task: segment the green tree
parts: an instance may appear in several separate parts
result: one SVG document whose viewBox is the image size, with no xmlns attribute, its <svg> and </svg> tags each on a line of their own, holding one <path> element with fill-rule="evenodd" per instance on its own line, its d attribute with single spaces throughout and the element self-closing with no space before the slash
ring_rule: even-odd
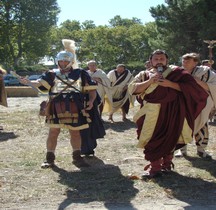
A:
<svg viewBox="0 0 216 210">
<path fill-rule="evenodd" d="M 159 5 L 155 7 L 150 8 L 150 11 L 155 20 L 160 37 L 162 41 L 162 45 L 169 53 L 173 61 L 178 61 L 181 56 L 185 53 L 190 52 L 199 52 L 204 59 L 208 54 L 208 50 L 206 45 L 202 40 L 209 39 L 215 39 L 215 32 L 214 27 L 216 20 L 216 0 L 166 0 L 167 5 Z"/>
<path fill-rule="evenodd" d="M 61 24 L 59 28 L 57 28 L 55 34 L 55 38 L 51 40 L 53 44 L 54 44 L 58 47 L 56 48 L 58 51 L 63 49 L 63 46 L 61 40 L 64 39 L 70 39 L 75 41 L 77 45 L 77 54 L 79 54 L 80 56 L 79 50 L 80 46 L 79 46 L 82 40 L 83 32 L 83 26 L 79 21 L 73 20 L 72 21 L 68 20 Z M 90 20 L 88 23 L 88 21 L 84 23 L 86 23 L 86 27 L 89 28 L 93 27 L 93 24 Z M 87 30 L 86 28 L 85 30 Z"/>
<path fill-rule="evenodd" d="M 70 21 L 72 20 L 68 20 L 64 21 L 63 23 L 61 23 L 60 27 L 63 29 L 70 31 L 81 30 L 81 26 L 79 21 L 75 20 Z"/>
<path fill-rule="evenodd" d="M 115 67 L 119 63 L 124 63 L 132 68 L 136 65 L 143 69 L 143 65 L 146 59 L 148 59 L 151 50 L 148 44 L 148 32 L 145 26 L 136 24 L 129 27 L 119 26 L 114 28 L 110 28 L 106 26 L 101 26 L 94 29 L 89 30 L 85 30 L 81 32 L 82 42 L 80 42 L 80 48 L 78 56 L 79 60 L 85 63 L 91 59 L 95 59 L 105 71 Z"/>
<path fill-rule="evenodd" d="M 120 15 L 116 15 L 113 19 L 109 20 L 109 23 L 111 27 L 123 26 L 128 27 L 135 24 L 142 24 L 141 20 L 137 18 L 133 17 L 132 19 L 125 18 L 121 18 L 121 16 Z"/>
<path fill-rule="evenodd" d="M 1 56 L 0 61 L 2 63 L 7 63 L 7 65 L 12 65 L 16 67 L 21 59 L 23 59 L 27 61 L 36 62 L 38 58 L 45 54 L 49 48 L 49 44 L 50 28 L 54 25 L 56 25 L 56 17 L 59 12 L 59 9 L 56 0 L 36 0 L 38 1 L 30 0 L 2 0 L 0 3 L 0 30 L 0 40 L 1 44 L 0 53 Z"/>
<path fill-rule="evenodd" d="M 90 20 L 87 20 L 83 22 L 81 27 L 82 27 L 83 30 L 92 29 L 96 28 L 96 24 L 95 26 L 94 21 Z"/>
<path fill-rule="evenodd" d="M 136 18 L 130 19 L 123 19 L 119 16 L 114 18 L 119 20 L 123 20 L 121 24 L 116 24 L 115 27 L 105 26 L 91 27 L 92 22 L 85 21 L 88 25 L 88 27 L 84 26 L 82 22 L 81 27 L 71 27 L 70 21 L 66 21 L 68 24 L 63 23 L 56 29 L 55 38 L 52 42 L 57 44 L 59 50 L 63 47 L 60 39 L 66 38 L 75 40 L 77 44 L 77 56 L 79 61 L 83 64 L 82 67 L 86 67 L 86 62 L 91 59 L 95 59 L 104 70 L 109 70 L 115 67 L 119 63 L 125 63 L 131 70 L 136 69 L 140 70 L 144 68 L 144 63 L 148 58 L 153 49 L 158 48 L 159 44 L 156 40 L 161 38 L 158 35 L 157 27 L 155 23 L 149 23 L 143 26 Z M 71 24 L 76 26 L 76 25 L 80 26 L 78 22 Z"/>
</svg>

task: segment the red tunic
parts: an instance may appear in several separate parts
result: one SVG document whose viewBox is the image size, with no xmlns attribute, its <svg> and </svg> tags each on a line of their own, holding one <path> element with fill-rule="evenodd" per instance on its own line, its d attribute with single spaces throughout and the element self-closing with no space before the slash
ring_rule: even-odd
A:
<svg viewBox="0 0 216 210">
<path fill-rule="evenodd" d="M 198 85 L 194 78 L 187 72 L 180 68 L 176 68 L 165 78 L 171 81 L 178 83 L 181 89 L 181 92 L 174 89 L 160 86 L 157 87 L 154 91 L 149 94 L 145 95 L 144 100 L 150 103 L 160 103 L 161 107 L 157 123 L 155 129 L 151 138 L 144 148 L 145 159 L 151 161 L 157 160 L 164 156 L 169 154 L 176 148 L 179 137 L 182 131 L 184 120 L 186 118 L 189 125 L 193 132 L 194 125 L 194 121 L 204 107 L 205 107 L 208 94 L 202 87 Z M 142 122 L 145 123 L 145 120 Z"/>
</svg>

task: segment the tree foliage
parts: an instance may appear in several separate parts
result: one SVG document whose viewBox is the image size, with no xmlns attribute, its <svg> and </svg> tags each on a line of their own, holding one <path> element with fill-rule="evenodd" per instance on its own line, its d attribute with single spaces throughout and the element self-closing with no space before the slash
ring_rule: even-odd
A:
<svg viewBox="0 0 216 210">
<path fill-rule="evenodd" d="M 143 55 L 145 54 L 143 51 L 147 45 L 147 40 L 146 38 L 145 27 L 137 21 L 127 21 L 130 19 L 121 19 L 119 15 L 118 21 L 122 23 L 126 20 L 127 24 L 118 24 L 118 26 L 104 26 L 94 27 L 93 21 L 86 21 L 80 24 L 81 30 L 68 29 L 65 24 L 61 24 L 61 26 L 58 30 L 60 40 L 64 38 L 76 40 L 77 44 L 77 56 L 79 61 L 83 63 L 83 66 L 85 66 L 86 62 L 91 59 L 95 59 L 103 69 L 108 70 L 115 67 L 119 63 L 124 63 L 126 64 L 138 62 L 143 66 L 144 61 L 149 57 Z M 140 43 L 142 43 L 141 48 Z M 88 25 L 84 24 L 88 23 Z"/>
<path fill-rule="evenodd" d="M 165 45 L 164 47 L 168 50 L 173 60 L 173 61 L 177 61 L 179 57 L 185 53 L 190 52 L 199 52 L 204 59 L 208 54 L 208 50 L 207 45 L 202 40 L 209 39 L 215 39 L 215 33 L 214 27 L 216 20 L 216 0 L 166 0 L 167 6 L 163 5 L 159 5 L 156 7 L 151 7 L 150 11 L 155 20 L 158 30 L 158 32 L 162 38 L 163 42 Z"/>
<path fill-rule="evenodd" d="M 12 65 L 17 66 L 22 58 L 32 62 L 36 61 L 41 56 L 45 54 L 48 49 L 46 44 L 49 40 L 50 33 L 49 32 L 51 27 L 56 24 L 56 17 L 59 12 L 59 9 L 56 0 L 36 0 L 38 1 L 30 0 L 2 0 L 0 3 L 0 43 L 1 41 L 0 56 L 1 62 L 5 62 L 8 66 Z"/>
<path fill-rule="evenodd" d="M 141 20 L 137 18 L 133 17 L 132 19 L 125 18 L 121 18 L 121 16 L 120 15 L 116 15 L 115 17 L 110 20 L 109 21 L 110 26 L 113 27 L 121 26 L 130 27 L 131 25 L 138 24 L 142 24 Z"/>
<path fill-rule="evenodd" d="M 95 59 L 104 70 L 109 70 L 115 67 L 119 63 L 123 63 L 132 69 L 136 68 L 140 70 L 144 67 L 144 63 L 148 58 L 152 51 L 159 48 L 166 50 L 170 56 L 170 62 L 178 64 L 179 58 L 184 54 L 188 52 L 196 52 L 201 54 L 201 58 L 205 59 L 208 58 L 209 50 L 208 45 L 202 40 L 216 40 L 214 31 L 216 19 L 216 0 L 166 0 L 164 4 L 158 5 L 149 9 L 155 21 L 143 25 L 140 19 L 134 17 L 130 19 L 117 15 L 109 21 L 109 25 L 100 26 L 96 26 L 92 20 L 87 20 L 82 23 L 76 20 L 66 20 L 59 26 L 56 25 L 57 15 L 60 11 L 58 6 L 56 0 L 20 0 L 16 1 L 12 0 L 1 0 L 0 5 L 0 63 L 16 66 L 22 59 L 26 62 L 31 63 L 36 63 L 43 55 L 55 56 L 57 52 L 63 49 L 61 39 L 72 39 L 76 41 L 77 56 L 83 67 L 86 66 L 86 62 L 91 59 Z"/>
</svg>

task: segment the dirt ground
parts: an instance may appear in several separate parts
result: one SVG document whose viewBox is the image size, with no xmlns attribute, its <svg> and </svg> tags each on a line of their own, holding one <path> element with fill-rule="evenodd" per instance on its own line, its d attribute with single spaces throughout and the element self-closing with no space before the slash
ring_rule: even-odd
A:
<svg viewBox="0 0 216 210">
<path fill-rule="evenodd" d="M 109 123 L 107 114 L 103 114 L 104 124 L 106 131 L 106 135 L 104 139 L 99 139 L 97 147 L 95 151 L 95 157 L 85 159 L 92 167 L 81 170 L 72 165 L 71 161 L 71 148 L 69 144 L 69 136 L 67 131 L 63 130 L 59 137 L 58 144 L 56 151 L 56 167 L 52 169 L 41 169 L 40 166 L 44 159 L 46 150 L 46 140 L 48 129 L 44 124 L 44 119 L 38 117 L 38 111 L 40 102 L 46 99 L 46 95 L 32 98 L 8 98 L 9 108 L 0 107 L 0 123 L 4 128 L 0 133 L 0 209 L 20 210 L 27 209 L 34 210 L 38 209 L 43 210 L 67 209 L 80 210 L 84 209 L 115 210 L 146 210 L 150 209 L 171 210 L 192 209 L 196 210 L 211 209 L 216 209 L 216 140 L 216 123 L 210 123 L 209 127 L 210 133 L 210 139 L 208 150 L 212 155 L 213 160 L 208 160 L 202 159 L 196 155 L 196 147 L 193 142 L 188 145 L 188 157 L 184 158 L 174 158 L 175 167 L 172 173 L 168 174 L 156 179 L 148 180 L 142 180 L 141 176 L 143 172 L 143 167 L 148 163 L 144 160 L 142 150 L 136 148 L 136 127 L 132 120 L 134 114 L 138 108 L 137 106 L 131 109 L 128 117 L 128 121 L 122 123 L 120 113 L 115 113 L 114 116 L 115 123 Z"/>
</svg>

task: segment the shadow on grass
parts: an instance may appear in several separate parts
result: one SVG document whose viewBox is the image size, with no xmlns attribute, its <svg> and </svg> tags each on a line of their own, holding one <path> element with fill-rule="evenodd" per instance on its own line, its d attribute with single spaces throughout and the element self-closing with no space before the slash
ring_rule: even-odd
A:
<svg viewBox="0 0 216 210">
<path fill-rule="evenodd" d="M 111 129 L 117 132 L 124 132 L 124 131 L 129 129 L 136 128 L 136 124 L 134 122 L 130 120 L 125 120 L 127 121 L 117 121 L 113 123 L 109 121 L 104 121 L 104 126 L 106 130 L 109 129 Z"/>
<path fill-rule="evenodd" d="M 14 139 L 18 137 L 18 135 L 16 135 L 12 132 L 8 132 L 0 131 L 0 142 L 6 141 L 10 139 Z"/>
<path fill-rule="evenodd" d="M 198 168 L 208 171 L 210 174 L 216 178 L 216 160 L 212 159 L 213 160 L 208 160 L 203 158 L 197 157 L 185 156 L 184 158 L 191 162 L 192 166 Z"/>
<path fill-rule="evenodd" d="M 215 196 L 216 198 L 216 182 L 204 180 L 200 178 L 186 176 L 179 174 L 176 172 L 172 172 L 170 173 L 162 176 L 162 177 L 155 179 L 154 180 L 159 186 L 163 188 L 169 198 L 174 198 L 187 203 L 191 206 L 184 207 L 184 209 L 208 209 L 208 206 L 214 206 L 216 203 Z"/>
<path fill-rule="evenodd" d="M 96 157 L 92 157 L 85 160 L 92 166 L 79 171 L 74 171 L 70 172 L 60 168 L 56 166 L 53 169 L 53 171 L 59 174 L 59 183 L 68 187 L 65 193 L 67 197 L 59 206 L 59 210 L 65 209 L 65 208 L 74 203 L 78 203 L 85 204 L 90 202 L 99 201 L 104 203 L 104 206 L 108 209 L 120 209 L 122 204 L 126 205 L 128 209 L 135 210 L 135 209 L 130 202 L 136 195 L 138 191 L 133 185 L 133 181 L 122 175 L 119 167 L 110 164 L 106 165 L 103 162 L 103 161 Z M 115 205 L 115 208 L 112 206 Z"/>
</svg>

